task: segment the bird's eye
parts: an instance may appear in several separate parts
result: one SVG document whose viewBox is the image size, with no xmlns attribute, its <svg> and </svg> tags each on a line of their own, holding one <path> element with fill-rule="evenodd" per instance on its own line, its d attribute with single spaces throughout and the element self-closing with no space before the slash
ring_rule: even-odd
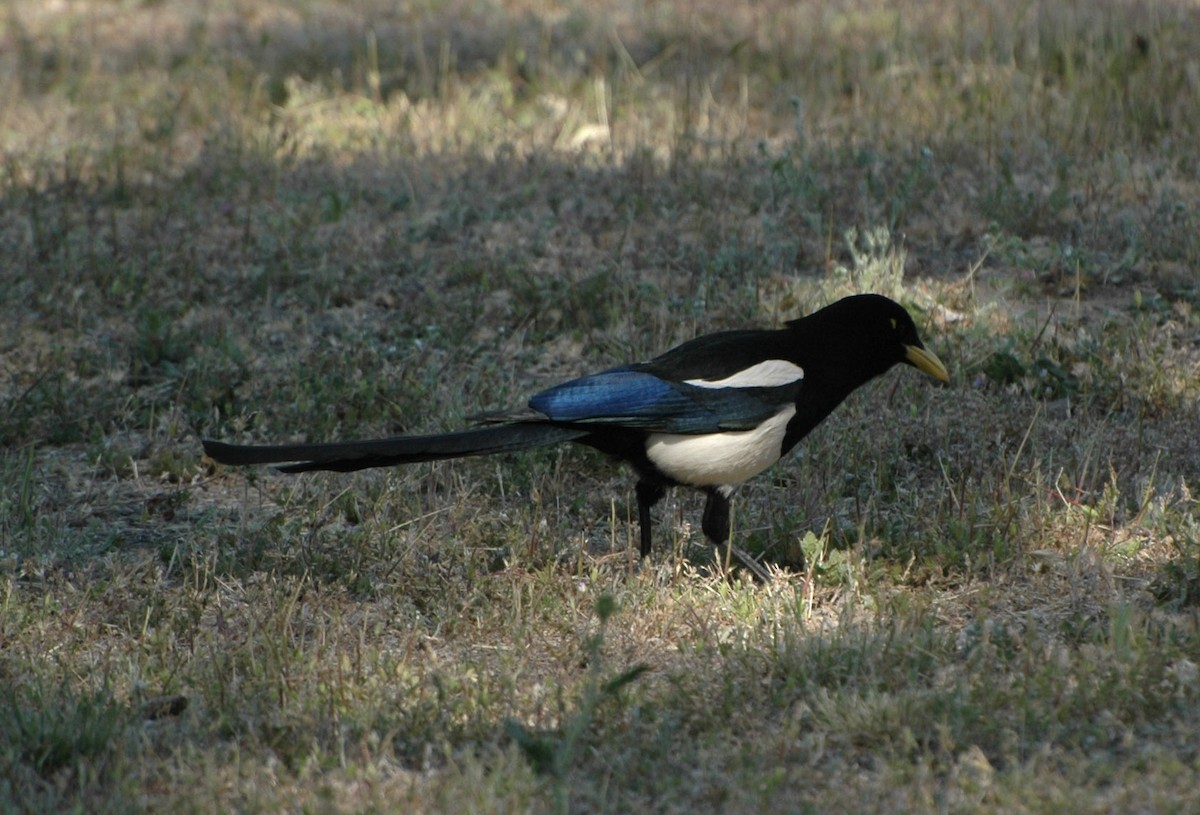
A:
<svg viewBox="0 0 1200 815">
<path fill-rule="evenodd" d="M 894 317 L 890 319 L 891 326 L 893 330 L 898 330 L 898 320 Z"/>
</svg>

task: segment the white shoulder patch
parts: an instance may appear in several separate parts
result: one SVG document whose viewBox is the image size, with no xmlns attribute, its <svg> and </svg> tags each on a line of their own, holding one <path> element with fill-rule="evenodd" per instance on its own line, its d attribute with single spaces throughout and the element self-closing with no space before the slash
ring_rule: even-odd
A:
<svg viewBox="0 0 1200 815">
<path fill-rule="evenodd" d="M 802 368 L 789 361 L 776 359 L 769 359 L 737 372 L 720 380 L 690 379 L 685 383 L 700 387 L 711 388 L 723 388 L 776 387 L 793 383 L 803 379 L 804 373 Z"/>
</svg>

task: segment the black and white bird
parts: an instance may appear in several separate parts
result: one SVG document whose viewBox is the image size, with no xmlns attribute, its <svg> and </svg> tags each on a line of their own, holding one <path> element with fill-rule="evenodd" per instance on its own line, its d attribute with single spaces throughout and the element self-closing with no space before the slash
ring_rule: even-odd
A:
<svg viewBox="0 0 1200 815">
<path fill-rule="evenodd" d="M 567 442 L 589 446 L 630 465 L 638 476 L 636 491 L 642 557 L 650 554 L 652 538 L 651 510 L 671 486 L 701 489 L 707 496 L 701 529 L 712 542 L 723 545 L 730 536 L 730 496 L 737 485 L 766 470 L 788 452 L 858 387 L 903 362 L 941 381 L 950 380 L 939 358 L 923 346 L 911 317 L 902 306 L 878 294 L 847 297 L 779 329 L 726 331 L 697 337 L 647 362 L 626 365 L 559 384 L 533 396 L 524 410 L 487 415 L 482 426 L 450 433 L 356 441 L 248 447 L 204 439 L 204 452 L 217 462 L 234 465 L 287 463 L 282 472 L 345 471 L 507 452 Z"/>
</svg>

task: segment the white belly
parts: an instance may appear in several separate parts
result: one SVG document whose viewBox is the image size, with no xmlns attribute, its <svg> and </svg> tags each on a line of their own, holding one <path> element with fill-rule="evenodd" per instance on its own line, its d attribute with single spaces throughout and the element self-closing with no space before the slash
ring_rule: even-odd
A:
<svg viewBox="0 0 1200 815">
<path fill-rule="evenodd" d="M 692 486 L 720 486 L 740 483 L 767 469 L 780 458 L 787 425 L 796 412 L 795 406 L 788 405 L 754 429 L 702 435 L 652 434 L 647 441 L 647 456 L 662 472 L 680 483 Z"/>
</svg>

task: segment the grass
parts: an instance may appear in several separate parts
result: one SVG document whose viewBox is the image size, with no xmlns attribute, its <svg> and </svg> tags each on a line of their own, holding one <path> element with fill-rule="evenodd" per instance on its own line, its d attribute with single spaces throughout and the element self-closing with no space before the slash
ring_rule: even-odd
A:
<svg viewBox="0 0 1200 815">
<path fill-rule="evenodd" d="M 1200 554 L 1196 511 L 1200 214 L 1196 177 L 1195 10 L 1158 2 L 980 8 L 950 0 L 922 4 L 492 3 L 77 3 L 57 10 L 17 0 L 0 19 L 0 555 L 0 804 L 5 811 L 1061 812 L 1173 812 L 1197 808 Z M 769 587 L 726 574 L 700 541 L 698 497 L 679 493 L 660 507 L 655 565 L 631 569 L 635 509 L 629 477 L 587 452 L 564 450 L 349 475 L 298 477 L 217 468 L 200 455 L 201 434 L 236 440 L 324 439 L 446 429 L 568 376 L 652 354 L 703 331 L 781 322 L 860 289 L 902 300 L 954 377 L 944 390 L 902 370 L 856 394 L 787 460 L 738 492 L 734 534 L 776 572 Z"/>
</svg>

